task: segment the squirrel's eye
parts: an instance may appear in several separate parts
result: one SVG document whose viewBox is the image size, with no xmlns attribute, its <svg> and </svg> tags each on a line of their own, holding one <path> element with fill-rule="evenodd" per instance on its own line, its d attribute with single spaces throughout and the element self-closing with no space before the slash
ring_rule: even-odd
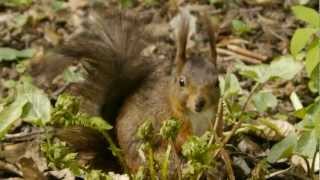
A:
<svg viewBox="0 0 320 180">
<path fill-rule="evenodd" d="M 180 77 L 179 81 L 179 85 L 182 87 L 184 87 L 186 82 L 184 81 L 186 81 L 185 78 L 186 77 Z"/>
</svg>

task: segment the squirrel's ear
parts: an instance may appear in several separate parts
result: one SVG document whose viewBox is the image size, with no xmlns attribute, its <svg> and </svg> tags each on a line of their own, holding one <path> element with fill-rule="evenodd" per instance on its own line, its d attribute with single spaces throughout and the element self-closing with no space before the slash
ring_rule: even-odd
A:
<svg viewBox="0 0 320 180">
<path fill-rule="evenodd" d="M 189 33 L 189 15 L 187 11 L 186 10 L 182 10 L 180 14 L 180 20 L 177 31 L 176 32 L 176 45 L 177 47 L 175 61 L 176 67 L 178 70 L 178 72 L 182 68 L 186 61 L 186 53 L 187 41 Z"/>
<path fill-rule="evenodd" d="M 211 20 L 208 14 L 206 12 L 204 16 L 203 15 L 205 26 L 206 26 L 206 30 L 209 38 L 210 50 L 210 59 L 212 63 L 216 66 L 217 66 L 217 59 L 216 42 L 215 33 L 213 25 Z"/>
</svg>

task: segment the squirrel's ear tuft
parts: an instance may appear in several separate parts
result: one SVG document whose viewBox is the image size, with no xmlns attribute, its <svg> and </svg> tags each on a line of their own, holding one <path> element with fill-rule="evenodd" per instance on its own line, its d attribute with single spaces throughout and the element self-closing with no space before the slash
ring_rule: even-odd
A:
<svg viewBox="0 0 320 180">
<path fill-rule="evenodd" d="M 178 28 L 176 32 L 176 44 L 177 48 L 176 52 L 175 63 L 178 70 L 178 72 L 182 68 L 186 61 L 186 53 L 187 41 L 189 33 L 189 22 L 190 20 L 189 13 L 186 9 L 182 9 L 179 16 L 179 24 L 177 28 Z"/>
<path fill-rule="evenodd" d="M 208 14 L 206 12 L 203 16 L 204 22 L 209 39 L 210 49 L 210 59 L 212 63 L 216 66 L 217 66 L 217 58 L 216 45 L 216 41 L 214 28 L 211 20 Z"/>
</svg>

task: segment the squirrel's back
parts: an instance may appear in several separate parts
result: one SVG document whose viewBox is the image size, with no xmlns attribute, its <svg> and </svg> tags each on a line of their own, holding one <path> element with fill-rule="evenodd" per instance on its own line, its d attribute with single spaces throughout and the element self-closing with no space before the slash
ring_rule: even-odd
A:
<svg viewBox="0 0 320 180">
<path fill-rule="evenodd" d="M 145 57 L 141 55 L 142 50 L 146 47 L 148 36 L 145 32 L 144 27 L 137 17 L 126 12 L 114 11 L 104 14 L 101 12 L 93 11 L 84 25 L 83 30 L 75 35 L 63 45 L 53 50 L 53 53 L 43 58 L 45 61 L 41 65 L 37 64 L 31 69 L 35 77 L 40 75 L 52 77 L 60 73 L 65 68 L 71 64 L 79 62 L 86 71 L 87 76 L 85 81 L 71 85 L 66 91 L 74 95 L 80 96 L 84 100 L 82 103 L 82 110 L 91 114 L 96 115 L 103 113 L 104 117 L 109 120 L 115 118 L 118 109 L 125 98 L 138 87 L 143 80 L 152 70 L 151 62 Z"/>
<path fill-rule="evenodd" d="M 84 81 L 77 83 L 73 83 L 63 91 L 79 97 L 81 102 L 81 111 L 93 115 L 101 115 L 112 125 L 120 107 L 125 99 L 138 88 L 154 67 L 151 60 L 142 55 L 142 51 L 147 45 L 149 36 L 146 32 L 142 23 L 137 16 L 127 13 L 129 12 L 113 11 L 103 14 L 102 12 L 92 11 L 82 30 L 71 38 L 64 44 L 52 50 L 41 59 L 33 64 L 30 69 L 30 72 L 40 84 L 50 82 L 65 69 L 72 64 L 80 64 L 86 71 L 86 77 Z M 77 126 L 57 129 L 56 135 L 79 151 L 80 155 L 84 161 L 90 162 L 99 167 L 108 168 L 116 162 L 109 162 L 112 157 L 111 152 L 107 149 L 108 145 L 102 135 L 87 128 Z"/>
</svg>

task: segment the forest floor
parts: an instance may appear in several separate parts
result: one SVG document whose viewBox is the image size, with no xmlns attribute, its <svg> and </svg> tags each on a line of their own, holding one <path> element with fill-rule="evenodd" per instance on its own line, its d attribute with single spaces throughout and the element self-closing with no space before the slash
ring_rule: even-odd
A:
<svg viewBox="0 0 320 180">
<path fill-rule="evenodd" d="M 28 71 L 29 64 L 35 59 L 43 57 L 47 49 L 56 47 L 68 40 L 81 27 L 83 20 L 87 18 L 91 7 L 98 7 L 107 10 L 120 8 L 129 9 L 138 13 L 153 28 L 153 33 L 158 37 L 158 41 L 148 46 L 146 53 L 162 60 L 173 60 L 175 49 L 174 30 L 176 25 L 175 18 L 179 11 L 179 7 L 185 7 L 191 12 L 193 20 L 190 24 L 191 34 L 188 44 L 188 52 L 209 53 L 205 35 L 200 26 L 199 16 L 205 12 L 209 14 L 216 29 L 217 41 L 218 65 L 225 83 L 225 94 L 232 96 L 228 101 L 232 104 L 232 108 L 238 109 L 252 93 L 253 86 L 258 82 L 264 85 L 253 96 L 252 100 L 245 107 L 247 118 L 241 125 L 226 146 L 230 155 L 234 176 L 238 179 L 308 179 L 316 178 L 310 174 L 319 171 L 319 163 L 314 163 L 308 155 L 302 156 L 286 155 L 290 150 L 282 146 L 270 157 L 270 152 L 273 145 L 298 130 L 296 124 L 302 121 L 296 111 L 313 104 L 318 94 L 310 90 L 309 77 L 300 60 L 298 64 L 290 64 L 292 58 L 290 48 L 291 39 L 296 29 L 303 27 L 304 23 L 296 18 L 292 11 L 292 7 L 304 3 L 292 0 L 230 0 L 226 1 L 212 0 L 179 0 L 175 1 L 157 0 L 123 0 L 119 2 L 115 0 L 102 1 L 98 0 L 6 0 L 0 3 L 0 134 L 2 138 L 0 145 L 0 179 L 12 178 L 17 179 L 71 179 L 75 178 L 67 166 L 58 167 L 44 157 L 40 151 L 39 142 L 43 137 L 44 129 L 41 124 L 26 120 L 21 117 L 11 121 L 9 131 L 6 125 L 7 121 L 4 112 L 13 100 L 17 84 Z M 276 72 L 270 76 L 280 77 L 266 81 L 259 79 L 269 75 L 261 69 L 271 67 L 270 63 L 279 59 L 285 63 L 275 68 Z M 225 120 L 226 137 L 236 122 L 233 118 L 235 113 L 227 113 Z M 63 78 L 71 80 L 79 78 L 75 73 L 65 73 Z M 306 6 L 317 9 L 319 2 L 310 0 Z M 54 99 L 60 89 L 47 92 L 50 99 Z M 307 143 L 303 144 L 306 149 L 318 147 L 314 141 L 314 146 Z M 277 75 L 283 71 L 286 75 Z M 304 152 L 309 150 L 300 150 Z"/>
</svg>

